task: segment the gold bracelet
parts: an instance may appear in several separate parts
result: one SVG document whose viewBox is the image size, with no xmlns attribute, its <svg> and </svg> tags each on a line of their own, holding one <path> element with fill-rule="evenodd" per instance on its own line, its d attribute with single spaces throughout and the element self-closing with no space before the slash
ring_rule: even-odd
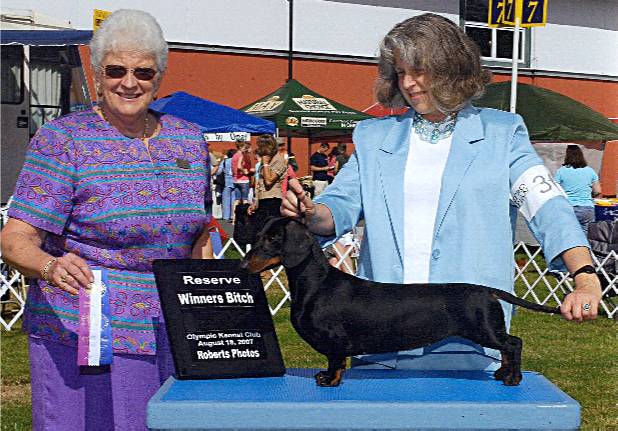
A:
<svg viewBox="0 0 618 431">
<path fill-rule="evenodd" d="M 44 266 L 42 270 L 42 279 L 47 282 L 49 282 L 48 275 L 48 273 L 52 266 L 57 260 L 57 258 L 53 257 L 55 258 L 50 259 Z"/>
</svg>

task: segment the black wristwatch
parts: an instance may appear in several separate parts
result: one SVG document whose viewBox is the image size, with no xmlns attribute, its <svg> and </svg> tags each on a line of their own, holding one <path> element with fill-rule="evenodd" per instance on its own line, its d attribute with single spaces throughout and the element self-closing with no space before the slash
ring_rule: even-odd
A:
<svg viewBox="0 0 618 431">
<path fill-rule="evenodd" d="M 579 274 L 583 273 L 592 274 L 596 274 L 596 272 L 595 268 L 591 265 L 584 265 L 573 273 L 572 273 L 571 277 L 574 278 Z"/>
</svg>

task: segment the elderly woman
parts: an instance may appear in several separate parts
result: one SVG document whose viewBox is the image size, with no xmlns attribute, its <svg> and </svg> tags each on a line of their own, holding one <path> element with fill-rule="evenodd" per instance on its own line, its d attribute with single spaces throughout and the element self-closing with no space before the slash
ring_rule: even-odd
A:
<svg viewBox="0 0 618 431">
<path fill-rule="evenodd" d="M 8 222 L 2 232 L 2 255 L 4 260 L 27 276 L 38 279 L 29 290 L 24 327 L 29 333 L 34 429 L 73 430 L 101 430 L 106 429 L 145 430 L 146 402 L 173 370 L 152 269 L 153 260 L 209 256 L 210 252 L 206 226 L 210 219 L 204 208 L 205 199 L 209 200 L 209 158 L 207 146 L 197 127 L 176 117 L 156 115 L 147 108 L 156 94 L 166 69 L 168 50 L 159 25 L 151 15 L 137 10 L 119 10 L 106 19 L 94 36 L 91 45 L 91 54 L 99 103 L 94 109 L 71 114 L 44 125 L 32 139 L 25 163 L 16 186 Z M 106 271 L 111 316 L 113 360 L 111 367 L 89 367 L 81 372 L 77 364 L 79 289 L 93 282 L 93 268 Z"/>
<path fill-rule="evenodd" d="M 349 231 L 363 218 L 365 229 L 359 265 L 359 275 L 375 281 L 402 283 L 438 283 L 463 282 L 489 286 L 507 291 L 513 291 L 513 272 L 512 224 L 518 206 L 544 248 L 546 261 L 554 265 L 564 262 L 575 279 L 576 289 L 563 300 L 561 311 L 566 320 L 595 319 L 601 295 L 600 284 L 593 268 L 587 241 L 568 202 L 531 146 L 525 125 L 518 115 L 490 109 L 480 109 L 471 105 L 471 100 L 482 94 L 488 78 L 481 69 L 478 48 L 454 22 L 434 14 L 423 14 L 397 24 L 381 42 L 377 99 L 388 107 L 410 106 L 407 114 L 363 121 L 354 131 L 355 152 L 325 192 L 313 203 L 293 181 L 281 208 L 284 215 L 297 216 L 296 203 L 300 197 L 307 222 L 313 232 L 320 235 L 338 237 Z M 496 369 L 497 352 L 456 339 L 408 352 L 360 358 L 364 361 L 391 367 L 454 369 Z M 504 306 L 506 322 L 510 321 L 511 307 Z"/>
</svg>

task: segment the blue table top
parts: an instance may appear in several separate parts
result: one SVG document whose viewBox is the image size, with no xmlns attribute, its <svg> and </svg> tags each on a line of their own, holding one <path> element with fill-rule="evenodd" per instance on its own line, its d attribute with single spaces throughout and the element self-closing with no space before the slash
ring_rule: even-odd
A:
<svg viewBox="0 0 618 431">
<path fill-rule="evenodd" d="M 343 382 L 339 387 L 331 388 L 318 387 L 313 379 L 316 369 L 288 369 L 284 377 L 245 379 L 196 380 L 181 381 L 170 378 L 149 403 L 148 424 L 153 429 L 385 429 L 449 428 L 454 429 L 578 429 L 580 408 L 579 404 L 538 373 L 525 372 L 520 386 L 509 387 L 493 379 L 492 373 L 477 371 L 350 370 L 345 373 Z"/>
<path fill-rule="evenodd" d="M 333 388 L 320 387 L 315 384 L 313 376 L 318 370 L 312 369 L 288 369 L 284 377 L 249 379 L 194 380 L 177 380 L 163 396 L 162 401 L 237 402 L 292 402 L 297 403 L 337 401 L 390 402 L 406 401 L 425 402 L 565 402 L 571 399 L 562 392 L 553 391 L 554 385 L 538 373 L 526 372 L 521 385 L 512 387 L 506 386 L 494 379 L 492 373 L 481 371 L 428 371 L 384 370 L 358 370 L 350 369 L 345 372 L 343 382 L 339 387 Z"/>
</svg>

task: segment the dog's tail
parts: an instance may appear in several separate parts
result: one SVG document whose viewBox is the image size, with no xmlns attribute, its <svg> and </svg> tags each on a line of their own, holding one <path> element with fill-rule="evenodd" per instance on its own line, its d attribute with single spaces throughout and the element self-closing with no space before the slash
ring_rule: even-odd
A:
<svg viewBox="0 0 618 431">
<path fill-rule="evenodd" d="M 498 289 L 490 288 L 490 293 L 498 298 L 503 300 L 511 304 L 520 306 L 531 310 L 554 314 L 560 314 L 560 307 L 550 307 L 534 303 L 521 299 L 516 296 L 504 291 Z"/>
</svg>

